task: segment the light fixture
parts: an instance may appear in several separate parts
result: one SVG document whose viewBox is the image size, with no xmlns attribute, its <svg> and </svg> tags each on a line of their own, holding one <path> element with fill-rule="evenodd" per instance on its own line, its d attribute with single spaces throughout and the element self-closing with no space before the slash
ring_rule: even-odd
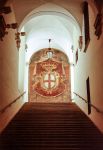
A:
<svg viewBox="0 0 103 150">
<path fill-rule="evenodd" d="M 20 36 L 25 36 L 27 34 L 24 32 L 17 32 L 16 34 L 15 32 L 15 37 L 17 49 L 21 48 L 20 47 L 21 40 Z"/>
<path fill-rule="evenodd" d="M 11 13 L 12 10 L 10 10 L 12 9 L 8 6 L 4 7 L 1 7 L 0 10 L 1 15 L 2 13 L 7 14 Z"/>
<path fill-rule="evenodd" d="M 47 51 L 47 55 L 48 59 L 51 59 L 53 56 L 53 52 L 50 46 L 51 39 L 49 39 L 49 47 Z"/>
</svg>

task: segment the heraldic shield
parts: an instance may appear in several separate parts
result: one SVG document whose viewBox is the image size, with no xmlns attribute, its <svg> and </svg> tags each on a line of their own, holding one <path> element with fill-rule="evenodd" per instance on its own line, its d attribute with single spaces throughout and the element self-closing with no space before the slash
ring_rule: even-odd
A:
<svg viewBox="0 0 103 150">
<path fill-rule="evenodd" d="M 32 90 L 43 96 L 55 96 L 59 95 L 63 93 L 65 89 L 65 83 L 64 85 L 65 79 L 65 74 L 62 62 L 58 62 L 51 59 L 46 60 L 41 62 L 36 63 L 36 65 L 34 69 L 34 72 L 33 77 L 34 81 L 32 85 Z"/>
</svg>

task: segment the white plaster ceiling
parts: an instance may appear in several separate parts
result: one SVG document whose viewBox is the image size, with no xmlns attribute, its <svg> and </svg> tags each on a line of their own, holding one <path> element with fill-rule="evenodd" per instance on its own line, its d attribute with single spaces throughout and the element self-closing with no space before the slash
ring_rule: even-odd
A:
<svg viewBox="0 0 103 150">
<path fill-rule="evenodd" d="M 64 51 L 68 49 L 68 51 L 71 47 L 73 41 L 73 37 L 71 36 L 73 33 L 73 27 L 71 23 L 69 24 L 69 28 L 66 27 L 67 23 L 65 19 L 59 17 L 55 17 L 51 15 L 43 15 L 45 16 L 40 16 L 29 21 L 25 26 L 25 30 L 27 34 L 26 38 L 26 42 L 28 46 L 28 51 L 32 51 L 36 51 L 41 49 L 44 48 L 48 48 L 49 46 L 49 44 L 48 39 L 52 39 L 51 42 L 51 47 L 54 48 L 59 49 Z M 30 53 L 28 52 L 28 56 Z"/>
<path fill-rule="evenodd" d="M 32 55 L 32 54 L 41 49 L 50 47 L 49 46 L 48 38 L 49 39 L 51 39 L 51 47 L 54 48 L 58 49 L 66 53 L 69 58 L 70 61 L 71 57 L 70 59 L 71 51 L 71 47 L 74 43 L 75 37 L 79 37 L 81 35 L 80 28 L 78 23 L 72 15 L 66 10 L 65 9 L 53 4 L 52 4 L 49 3 L 44 5 L 39 7 L 40 8 L 35 9 L 26 16 L 21 24 L 20 28 L 23 27 L 25 32 L 26 32 L 26 37 L 25 41 L 28 47 L 26 54 L 26 62 L 29 62 L 30 58 Z M 78 39 L 77 40 L 78 42 Z"/>
<path fill-rule="evenodd" d="M 82 22 L 82 4 L 83 0 L 7 0 L 10 1 L 10 4 L 11 2 L 15 11 L 15 16 L 18 23 L 19 25 L 25 17 L 32 11 L 43 5 L 45 5 L 45 10 L 46 9 L 48 9 L 48 6 L 47 8 L 46 4 L 50 3 L 61 7 L 70 12 L 71 12 L 71 13 L 78 21 L 81 26 Z M 58 11 L 58 9 L 59 8 L 54 7 L 54 9 L 56 8 Z M 53 11 L 53 8 L 52 9 Z M 61 9 L 60 10 L 61 12 Z"/>
</svg>

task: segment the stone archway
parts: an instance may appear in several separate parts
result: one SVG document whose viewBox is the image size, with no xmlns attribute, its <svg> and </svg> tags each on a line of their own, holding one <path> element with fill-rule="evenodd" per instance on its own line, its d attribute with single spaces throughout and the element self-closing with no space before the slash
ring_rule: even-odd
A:
<svg viewBox="0 0 103 150">
<path fill-rule="evenodd" d="M 25 97 L 25 101 L 28 101 L 28 95 L 29 91 L 28 86 L 28 76 L 29 62 L 32 55 L 40 49 L 47 48 L 48 46 L 48 39 L 52 39 L 52 48 L 59 49 L 65 53 L 69 57 L 70 63 L 71 64 L 75 63 L 74 62 L 73 57 L 72 46 L 75 45 L 75 50 L 78 43 L 78 39 L 81 34 L 81 30 L 78 22 L 74 16 L 68 11 L 62 7 L 61 7 L 58 5 L 53 4 L 49 3 L 48 5 L 48 3 L 36 8 L 26 14 L 20 25 L 18 31 L 21 31 L 26 32 L 26 38 L 24 39 L 25 43 L 26 44 L 23 43 L 23 47 L 24 47 L 26 45 L 27 48 L 24 55 L 23 56 L 25 55 L 24 60 L 25 58 L 25 63 L 24 61 L 25 66 L 23 66 L 25 71 L 24 73 L 24 86 L 23 84 L 24 89 L 26 92 Z M 71 65 L 72 79 L 73 80 L 74 78 L 73 66 Z M 73 81 L 71 87 L 72 89 L 73 92 L 74 85 Z M 21 63 L 19 63 L 20 68 L 22 67 Z M 20 55 L 20 59 L 22 60 L 22 55 Z M 19 83 L 23 82 L 22 78 Z M 21 77 L 21 71 L 19 76 Z M 23 48 L 20 49 L 22 50 Z"/>
</svg>

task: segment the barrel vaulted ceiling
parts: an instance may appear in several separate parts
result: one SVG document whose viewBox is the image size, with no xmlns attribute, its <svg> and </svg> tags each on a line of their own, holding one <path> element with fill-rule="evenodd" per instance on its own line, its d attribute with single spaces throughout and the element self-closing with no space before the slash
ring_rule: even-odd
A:
<svg viewBox="0 0 103 150">
<path fill-rule="evenodd" d="M 19 25 L 19 30 L 23 29 L 26 33 L 26 43 L 28 47 L 28 49 L 26 55 L 26 59 L 28 62 L 33 53 L 43 48 L 47 48 L 49 46 L 48 39 L 52 39 L 51 42 L 51 47 L 58 49 L 62 51 L 68 55 L 69 58 L 70 56 L 70 52 L 72 45 L 76 43 L 76 38 L 78 43 L 78 39 L 81 34 L 82 22 L 83 17 L 82 14 L 82 0 L 71 0 L 73 1 L 67 0 L 18 0 L 11 0 L 10 2 L 12 3 L 14 10 L 16 19 Z"/>
</svg>

